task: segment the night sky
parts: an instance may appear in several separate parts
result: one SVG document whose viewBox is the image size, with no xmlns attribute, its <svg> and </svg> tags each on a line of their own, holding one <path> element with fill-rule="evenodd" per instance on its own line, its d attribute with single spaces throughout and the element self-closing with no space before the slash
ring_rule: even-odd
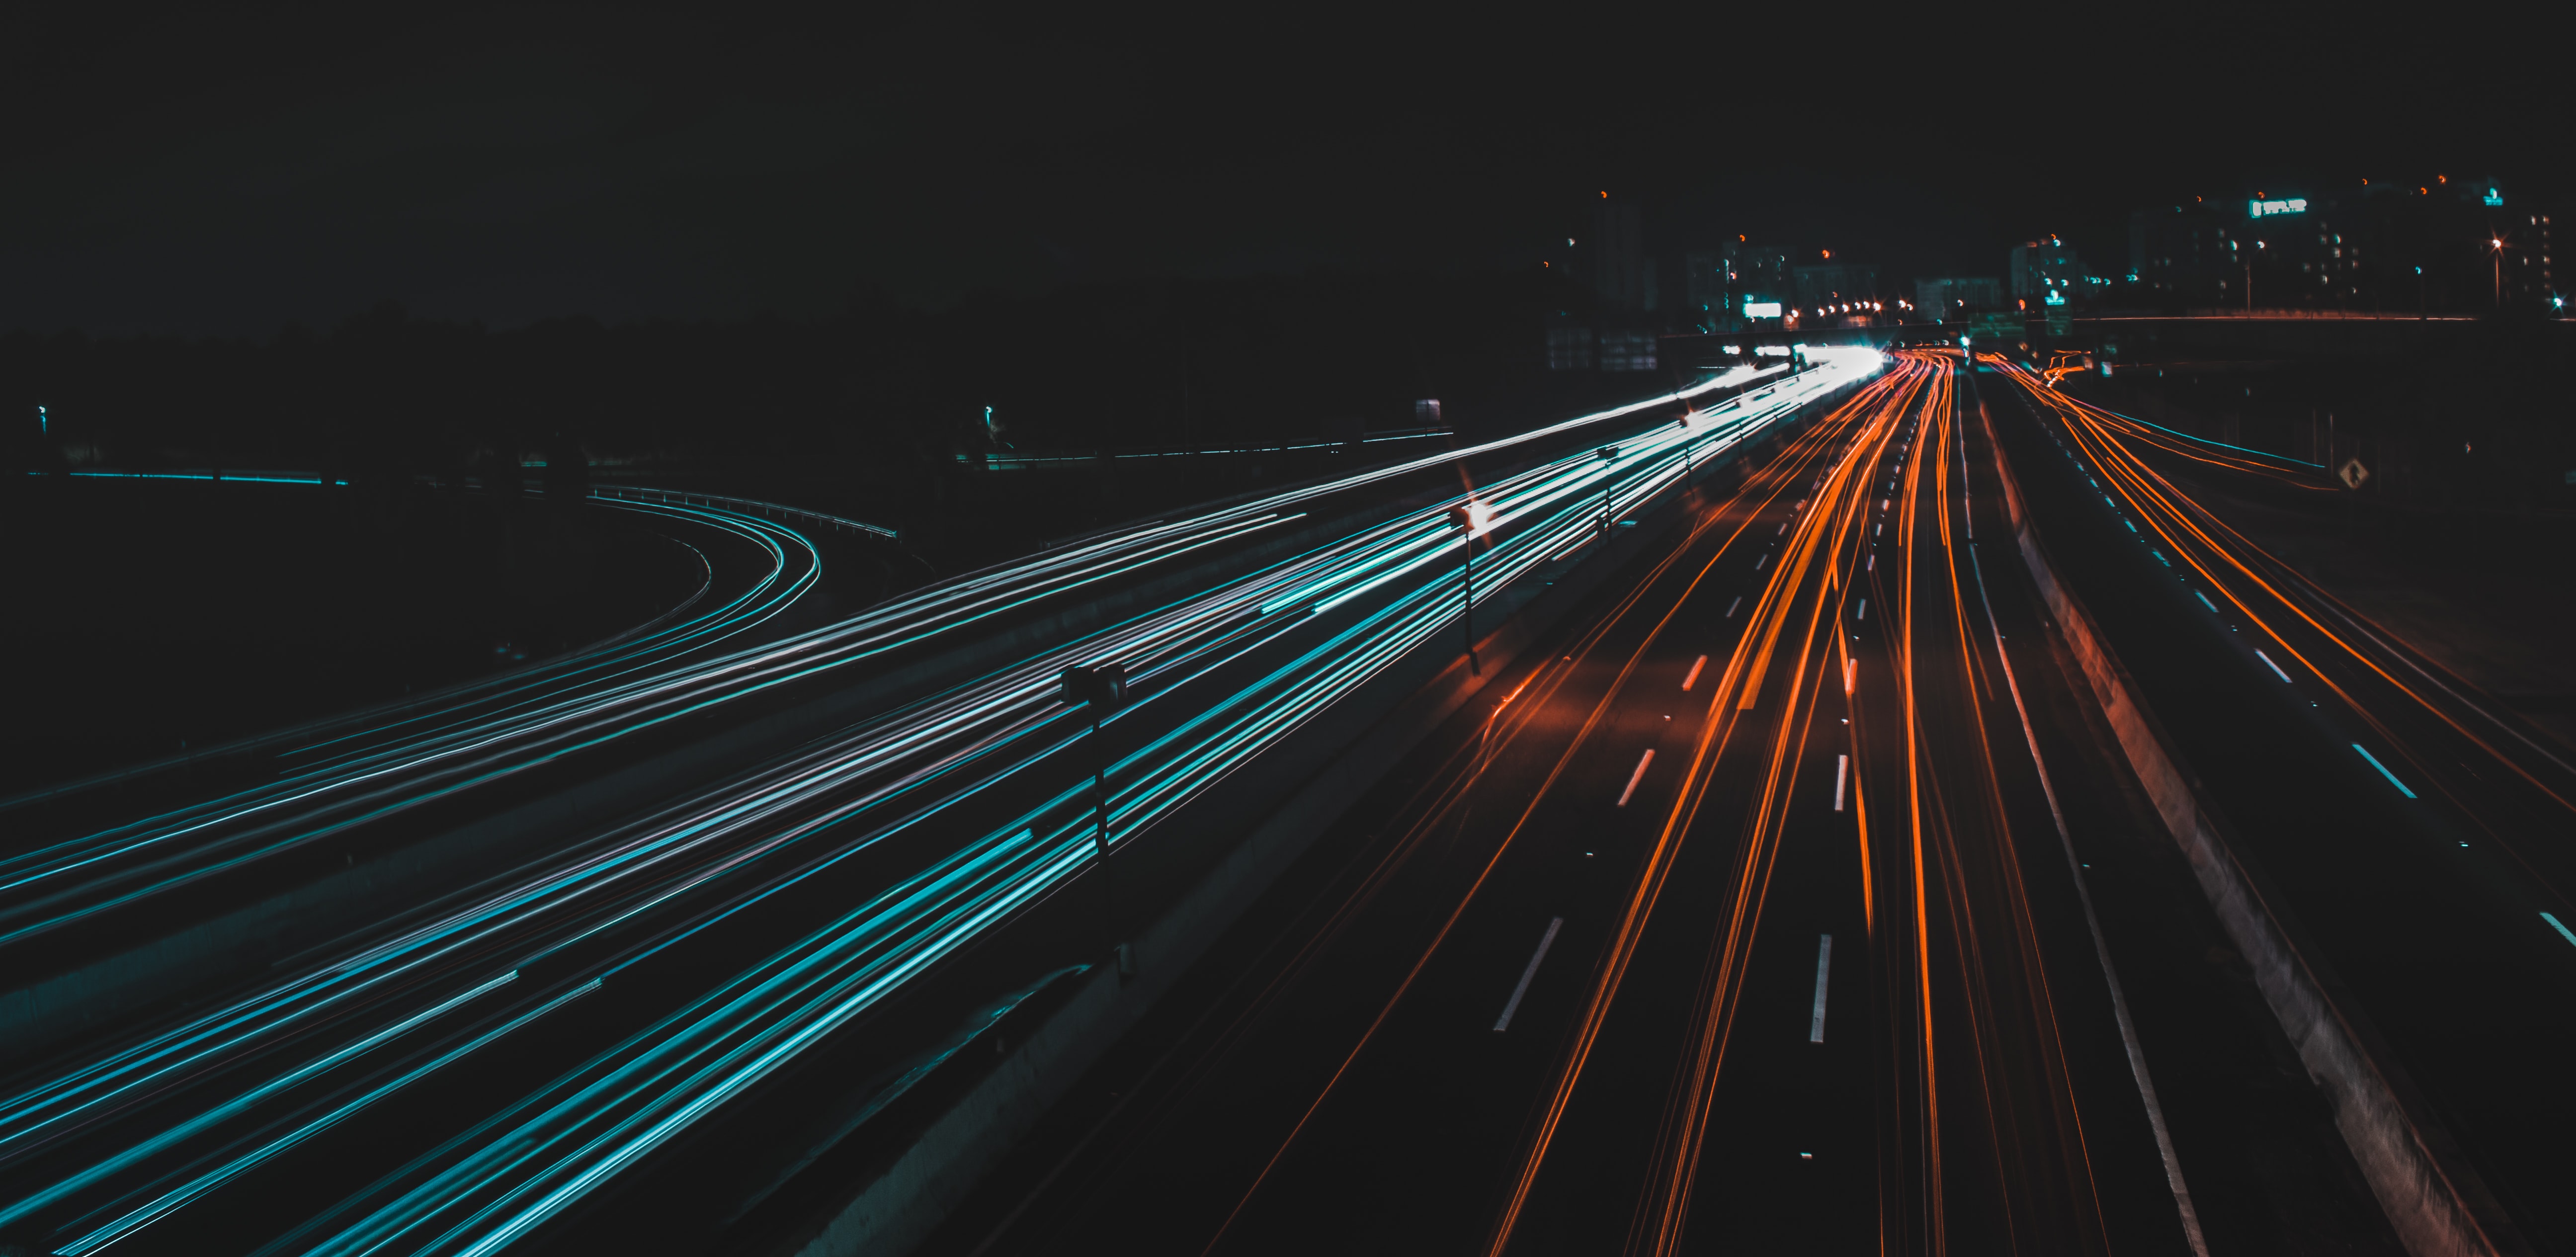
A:
<svg viewBox="0 0 2576 1257">
<path fill-rule="evenodd" d="M 266 336 L 291 319 L 319 327 L 390 297 L 422 315 L 508 326 L 575 312 L 610 320 L 834 314 L 861 300 L 939 307 L 981 287 L 1030 294 L 1070 281 L 1335 270 L 1462 272 L 1537 265 L 1601 190 L 1642 201 L 1657 252 L 1745 233 L 1913 273 L 2000 273 L 2011 242 L 2054 230 L 2107 270 L 2123 262 L 2125 211 L 2194 193 L 2449 173 L 2555 195 L 2571 157 L 2557 41 L 2531 11 L 2093 7 L 1978 16 L 1973 6 L 1922 6 L 1896 18 L 1869 6 L 1482 8 L 1400 17 L 1392 7 L 1228 6 L 1108 19 L 1084 7 L 858 6 L 825 20 L 726 9 L 688 17 L 540 7 L 334 8 L 242 19 L 218 5 L 174 13 L 57 4 L 16 13 L 0 55 L 12 141 L 0 153 L 0 327 Z"/>
</svg>

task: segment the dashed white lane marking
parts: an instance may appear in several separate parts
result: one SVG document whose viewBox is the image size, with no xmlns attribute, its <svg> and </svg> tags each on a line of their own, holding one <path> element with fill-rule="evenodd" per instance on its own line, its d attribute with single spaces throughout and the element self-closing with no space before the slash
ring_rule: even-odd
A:
<svg viewBox="0 0 2576 1257">
<path fill-rule="evenodd" d="M 1707 655 L 1702 655 L 1697 659 L 1681 686 L 1682 690 L 1686 692 L 1690 690 L 1707 662 Z"/>
<path fill-rule="evenodd" d="M 2408 799 L 2417 799 L 2416 794 L 2411 790 L 2362 745 L 2355 742 L 2352 747 Z"/>
<path fill-rule="evenodd" d="M 1645 751 L 1617 802 L 1614 806 L 1623 807 L 1629 800 L 1654 756 L 1654 751 L 1649 749 Z"/>
<path fill-rule="evenodd" d="M 1543 960 L 1563 924 L 1563 917 L 1554 917 L 1551 921 L 1493 1028 L 1494 1033 L 1505 1032 Z"/>
<path fill-rule="evenodd" d="M 2291 678 L 2287 674 L 2278 664 L 2273 661 L 2262 651 L 2258 648 L 2253 651 L 2277 676 L 2286 683 L 2291 682 Z"/>
<path fill-rule="evenodd" d="M 2554 929 L 2571 944 L 2576 944 L 2576 932 L 2571 932 L 2570 928 L 2548 911 L 2541 911 L 2539 915 Z"/>
<path fill-rule="evenodd" d="M 1875 559 L 1874 551 L 1868 558 L 1865 571 L 1874 571 Z"/>
<path fill-rule="evenodd" d="M 1742 601 L 1740 594 L 1730 605 L 1724 618 L 1731 618 Z"/>
<path fill-rule="evenodd" d="M 1759 572 L 1767 565 L 1767 561 L 1770 556 L 1766 551 L 1757 561 L 1755 570 Z"/>
<path fill-rule="evenodd" d="M 1848 754 L 1840 754 L 1838 758 L 1834 810 L 1840 812 L 1845 810 L 1846 789 L 1848 776 Z"/>
<path fill-rule="evenodd" d="M 1866 616 L 1867 598 L 1862 598 L 1858 605 L 1858 612 L 1856 616 L 1856 620 L 1865 621 Z"/>
<path fill-rule="evenodd" d="M 1830 958 L 1832 939 L 1831 934 L 1821 934 L 1820 939 L 1819 955 L 1809 1042 L 1821 1044 L 1824 1040 L 1824 1028 L 1827 1004 Z"/>
<path fill-rule="evenodd" d="M 2214 613 L 2218 610 L 2205 595 L 2199 591 L 2194 591 L 2196 597 L 2203 602 L 2204 606 Z"/>
<path fill-rule="evenodd" d="M 1845 690 L 1847 697 L 1854 692 L 1857 659 L 1846 659 L 1846 666 Z"/>
</svg>

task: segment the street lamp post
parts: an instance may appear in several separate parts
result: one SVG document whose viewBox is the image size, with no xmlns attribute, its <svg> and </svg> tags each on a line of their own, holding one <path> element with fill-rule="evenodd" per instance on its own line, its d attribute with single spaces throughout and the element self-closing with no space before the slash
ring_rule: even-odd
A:
<svg viewBox="0 0 2576 1257">
<path fill-rule="evenodd" d="M 1089 741 L 1095 756 L 1094 806 L 1095 818 L 1095 858 L 1102 875 L 1103 917 L 1113 938 L 1123 931 L 1117 917 L 1117 902 L 1110 876 L 1109 803 L 1105 780 L 1108 752 L 1101 746 L 1099 736 L 1101 722 L 1125 704 L 1127 676 L 1124 664 L 1112 662 L 1088 666 L 1076 665 L 1065 667 L 1060 677 L 1058 698 L 1063 704 L 1087 706 L 1091 727 Z M 1121 983 L 1131 981 L 1136 971 L 1131 942 L 1120 939 L 1113 944 Z"/>
<path fill-rule="evenodd" d="M 1600 530 L 1606 543 L 1611 524 L 1611 498 L 1613 485 L 1605 474 L 1604 491 Z M 1605 464 L 1613 463 L 1621 456 L 1618 446 L 1604 446 L 1596 450 L 1596 456 Z"/>
<path fill-rule="evenodd" d="M 1452 505 L 1449 514 L 1450 522 L 1459 530 L 1462 542 L 1462 567 L 1463 585 L 1462 616 L 1464 652 L 1472 675 L 1480 675 L 1480 664 L 1476 654 L 1472 620 L 1473 604 L 1473 579 L 1472 562 L 1474 539 L 1480 525 L 1479 517 L 1486 509 L 1471 501 Z"/>
</svg>

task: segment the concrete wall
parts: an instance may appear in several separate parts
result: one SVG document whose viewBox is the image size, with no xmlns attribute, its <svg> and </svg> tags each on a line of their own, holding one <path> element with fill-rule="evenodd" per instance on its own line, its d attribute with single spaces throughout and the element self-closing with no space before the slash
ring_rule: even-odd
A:
<svg viewBox="0 0 2576 1257">
<path fill-rule="evenodd" d="M 2329 974 L 2304 956 L 2298 933 L 2257 871 L 2234 852 L 2221 821 L 2200 801 L 2197 785 L 2080 604 L 2058 580 L 2024 510 L 2023 499 L 1981 404 L 2020 552 L 2126 757 L 2182 851 L 2230 939 L 2252 967 L 2259 990 L 2306 1069 L 2333 1107 L 2338 1129 L 2406 1249 L 2414 1257 L 2468 1257 L 2525 1251 L 2469 1166 L 2444 1153 L 2453 1146 L 2345 998 Z"/>
</svg>

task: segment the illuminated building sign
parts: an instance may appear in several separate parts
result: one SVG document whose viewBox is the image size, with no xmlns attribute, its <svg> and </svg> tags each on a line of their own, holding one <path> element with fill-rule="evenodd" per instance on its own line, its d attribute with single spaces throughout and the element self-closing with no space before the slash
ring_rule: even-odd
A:
<svg viewBox="0 0 2576 1257">
<path fill-rule="evenodd" d="M 2288 214 L 2301 214 L 2307 211 L 2308 201 L 2304 198 L 2293 198 L 2282 200 L 2249 200 L 2249 216 L 2256 218 Z"/>
<path fill-rule="evenodd" d="M 1779 302 L 1760 302 L 1748 299 L 1744 306 L 1744 316 L 1748 318 L 1782 318 L 1783 305 Z"/>
<path fill-rule="evenodd" d="M 2065 304 L 2065 299 L 2061 290 L 2052 288 L 2045 293 L 2045 304 L 2053 306 L 2061 306 Z"/>
<path fill-rule="evenodd" d="M 2486 205 L 2492 207 L 2503 205 L 2503 200 L 2498 189 L 2490 186 L 2483 200 Z"/>
</svg>

